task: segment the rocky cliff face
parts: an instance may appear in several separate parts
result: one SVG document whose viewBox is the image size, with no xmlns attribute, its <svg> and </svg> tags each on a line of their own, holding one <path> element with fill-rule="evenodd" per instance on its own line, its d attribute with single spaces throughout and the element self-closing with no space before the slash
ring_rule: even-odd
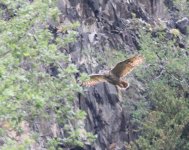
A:
<svg viewBox="0 0 189 150">
<path fill-rule="evenodd" d="M 50 38 L 50 42 L 55 42 L 57 36 L 66 40 L 71 40 L 66 46 L 59 49 L 60 51 L 68 56 L 71 63 L 76 65 L 80 72 L 75 74 L 76 81 L 80 77 L 81 73 L 102 73 L 110 69 L 118 62 L 124 60 L 130 56 L 140 53 L 141 46 L 140 41 L 142 36 L 139 31 L 144 30 L 149 32 L 151 36 L 158 37 L 165 33 L 165 46 L 170 39 L 173 48 L 173 51 L 180 51 L 175 55 L 179 55 L 179 59 L 174 60 L 171 67 L 168 62 L 166 67 L 170 67 L 170 81 L 175 80 L 184 83 L 180 87 L 178 94 L 188 98 L 187 85 L 188 79 L 180 81 L 181 76 L 177 78 L 177 75 L 171 76 L 173 71 L 177 73 L 177 68 L 182 67 L 182 63 L 174 65 L 178 60 L 182 59 L 182 49 L 188 49 L 186 42 L 188 33 L 189 19 L 186 17 L 180 17 L 180 9 L 184 9 L 175 6 L 173 0 L 76 0 L 58 0 L 58 7 L 61 12 L 60 16 L 55 20 L 48 18 L 48 24 L 41 25 L 48 29 L 52 32 L 54 37 Z M 154 41 L 154 44 L 145 39 L 148 51 L 153 51 L 155 57 L 151 57 L 152 60 L 159 58 L 152 63 L 160 67 L 149 69 L 152 73 L 147 79 L 140 78 L 140 73 L 147 72 L 148 63 L 146 63 L 131 73 L 126 80 L 130 83 L 130 87 L 125 90 L 121 90 L 117 89 L 112 85 L 108 83 L 103 83 L 90 87 L 84 87 L 83 93 L 77 93 L 74 103 L 74 111 L 79 108 L 85 111 L 87 115 L 84 123 L 70 118 L 66 127 L 62 124 L 58 124 L 55 115 L 54 110 L 46 110 L 51 118 L 41 117 L 32 118 L 31 123 L 26 121 L 21 122 L 21 128 L 23 128 L 23 133 L 17 135 L 17 132 L 11 129 L 8 122 L 0 120 L 0 128 L 7 128 L 7 135 L 19 142 L 23 143 L 25 139 L 30 137 L 33 130 L 40 134 L 36 142 L 32 143 L 30 149 L 46 149 L 48 146 L 47 141 L 54 146 L 58 146 L 66 150 L 122 150 L 129 149 L 129 144 L 133 141 L 138 138 L 139 134 L 138 125 L 134 117 L 138 116 L 143 119 L 143 115 L 144 111 L 140 111 L 140 104 L 146 109 L 146 102 L 150 108 L 155 106 L 149 106 L 149 97 L 150 90 L 146 84 L 155 78 L 158 79 L 165 72 L 164 61 L 171 61 L 166 58 L 162 61 L 160 56 L 164 55 L 164 51 L 159 57 L 159 48 L 161 51 L 161 43 Z M 84 125 L 86 130 L 96 135 L 96 140 L 92 143 L 87 143 L 86 136 L 81 136 L 76 135 L 79 140 L 86 142 L 84 148 L 72 146 L 82 144 L 74 143 L 72 139 L 67 142 L 61 140 L 69 137 L 66 129 L 70 128 L 70 130 L 79 127 Z M 52 64 L 46 66 L 42 65 L 40 69 L 45 72 L 57 77 L 59 70 Z M 6 20 L 10 19 L 15 15 L 7 6 L 0 2 L 0 8 L 3 9 L 2 17 Z M 64 38 L 70 33 L 74 34 L 77 29 L 77 42 L 72 42 L 72 39 Z M 19 65 L 25 70 L 29 70 L 31 64 L 25 60 Z M 54 105 L 55 110 L 62 106 L 66 105 L 66 101 L 61 96 L 61 106 L 58 104 Z M 79 22 L 79 27 L 69 30 L 61 28 L 61 25 L 66 28 L 72 28 L 74 22 Z M 184 129 L 181 136 L 187 137 L 188 124 Z M 6 139 L 0 137 L 0 146 L 5 145 Z M 151 43 L 157 46 L 155 51 L 148 48 Z M 62 62 L 60 67 L 66 67 L 66 63 Z M 187 50 L 183 55 L 187 57 L 189 54 Z M 175 109 L 178 103 L 175 103 L 171 108 Z M 174 82 L 171 86 L 177 86 Z M 174 127 L 171 121 L 171 129 Z M 66 119 L 65 115 L 60 118 Z M 183 103 L 180 108 L 181 109 L 185 103 Z M 185 71 L 185 67 L 180 69 L 183 70 Z M 63 109 L 60 113 L 62 116 Z M 29 0 L 32 4 L 33 0 Z M 164 88 L 160 91 L 164 92 Z M 168 143 L 164 141 L 162 143 Z M 168 139 L 167 137 L 162 138 Z"/>
<path fill-rule="evenodd" d="M 104 55 L 106 49 L 111 49 L 110 53 L 114 54 L 114 51 L 120 51 L 124 54 L 129 55 L 139 53 L 139 45 L 138 28 L 150 25 L 151 26 L 158 26 L 159 23 L 165 23 L 161 20 L 172 20 L 170 11 L 173 7 L 172 0 L 118 0 L 114 1 L 110 0 L 60 0 L 58 6 L 62 13 L 61 18 L 62 18 L 61 22 L 64 24 L 68 24 L 77 21 L 80 23 L 78 40 L 75 44 L 70 44 L 67 48 L 67 52 L 72 60 L 78 67 L 81 72 L 92 73 L 97 73 L 101 70 L 106 69 L 104 70 L 110 69 L 107 65 L 108 59 L 99 61 L 95 56 L 98 55 Z M 89 150 L 122 149 L 126 149 L 128 143 L 137 137 L 137 135 L 134 130 L 135 126 L 131 121 L 131 116 L 129 112 L 132 109 L 136 109 L 135 104 L 144 98 L 145 86 L 141 81 L 138 81 L 135 75 L 131 75 L 127 78 L 131 84 L 128 90 L 121 91 L 117 91 L 114 86 L 107 84 L 100 84 L 94 87 L 86 88 L 84 93 L 78 95 L 78 103 L 79 107 L 87 112 L 87 118 L 85 122 L 85 126 L 87 130 L 97 135 L 97 138 L 93 145 L 87 146 L 83 149 Z M 177 24 L 174 21 L 173 26 Z M 87 50 L 88 56 L 86 53 Z"/>
</svg>

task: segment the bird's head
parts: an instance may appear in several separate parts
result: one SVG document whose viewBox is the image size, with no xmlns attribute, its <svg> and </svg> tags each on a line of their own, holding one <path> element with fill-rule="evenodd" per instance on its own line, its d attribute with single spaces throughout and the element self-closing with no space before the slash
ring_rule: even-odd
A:
<svg viewBox="0 0 189 150">
<path fill-rule="evenodd" d="M 141 64 L 142 62 L 143 64 L 144 58 L 143 56 L 139 54 L 140 55 L 136 55 L 131 58 L 130 57 L 129 63 L 133 66 L 137 66 Z"/>
</svg>

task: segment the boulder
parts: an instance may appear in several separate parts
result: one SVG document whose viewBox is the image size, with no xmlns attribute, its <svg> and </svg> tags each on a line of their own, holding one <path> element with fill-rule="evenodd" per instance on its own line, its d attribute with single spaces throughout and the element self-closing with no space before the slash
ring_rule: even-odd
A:
<svg viewBox="0 0 189 150">
<path fill-rule="evenodd" d="M 189 25 L 189 19 L 186 17 L 185 17 L 181 19 L 176 22 L 176 26 L 180 31 L 182 33 L 186 35 L 187 34 L 188 34 L 187 28 Z"/>
</svg>

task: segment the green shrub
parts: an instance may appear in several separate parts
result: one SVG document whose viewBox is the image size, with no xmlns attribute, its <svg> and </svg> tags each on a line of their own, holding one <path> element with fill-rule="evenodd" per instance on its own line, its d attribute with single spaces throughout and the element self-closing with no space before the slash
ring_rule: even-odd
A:
<svg viewBox="0 0 189 150">
<path fill-rule="evenodd" d="M 55 40 L 53 34 L 49 28 L 49 21 L 53 21 L 60 25 L 58 16 L 60 13 L 56 5 L 56 1 L 40 0 L 34 1 L 32 2 L 19 0 L 13 1 L 6 0 L 0 2 L 8 7 L 1 11 L 0 26 L 0 87 L 0 119 L 3 121 L 10 121 L 14 130 L 18 133 L 20 124 L 24 121 L 29 122 L 31 127 L 41 123 L 42 126 L 47 124 L 51 125 L 51 121 L 54 119 L 54 123 L 58 123 L 59 127 L 64 127 L 66 124 L 71 126 L 70 121 L 82 121 L 85 117 L 84 112 L 80 111 L 75 111 L 73 105 L 77 92 L 82 92 L 81 88 L 77 83 L 75 79 L 74 74 L 78 72 L 76 66 L 69 61 L 67 56 L 59 51 L 60 47 L 65 46 L 70 43 L 76 41 L 77 32 L 74 30 L 78 27 L 78 23 L 69 25 L 68 24 L 65 28 L 70 31 L 64 38 L 57 36 Z M 18 142 L 12 137 L 7 136 L 9 129 L 4 129 L 6 134 L 1 135 L 6 139 L 3 150 L 14 146 L 15 142 L 20 144 L 21 147 L 25 145 L 23 142 Z M 79 131 L 76 131 L 85 127 L 79 125 L 74 128 L 62 129 L 68 133 L 68 137 L 63 138 L 68 138 Z M 57 76 L 50 74 L 48 70 L 53 66 L 57 70 L 58 74 Z M 7 20 L 4 15 L 2 15 L 8 11 L 10 13 L 15 13 Z M 74 144 L 82 143 L 84 139 L 80 138 L 74 137 L 76 142 Z M 47 135 L 39 135 L 44 137 L 44 139 L 49 138 L 53 140 L 53 135 Z M 70 64 L 65 67 L 61 65 L 62 61 L 65 64 Z M 34 131 L 31 131 L 31 135 L 30 138 L 33 139 Z M 89 132 L 86 136 L 92 136 Z M 35 136 L 37 141 L 38 141 L 37 136 Z M 26 144 L 27 147 L 31 144 Z M 43 120 L 45 122 L 39 122 Z"/>
<path fill-rule="evenodd" d="M 141 72 L 137 72 L 137 76 L 145 83 L 147 87 L 146 96 L 146 100 L 149 106 L 147 113 L 143 114 L 143 117 L 139 117 L 137 123 L 138 121 L 139 128 L 138 132 L 140 136 L 135 141 L 131 142 L 128 148 L 134 150 L 144 149 L 145 150 L 161 150 L 163 149 L 168 150 L 181 149 L 179 148 L 187 149 L 188 143 L 188 137 L 182 136 L 185 128 L 189 122 L 189 98 L 186 96 L 189 92 L 189 88 L 187 88 L 189 85 L 189 70 L 187 69 L 189 64 L 189 57 L 186 55 L 187 49 L 182 50 L 176 47 L 175 40 L 171 41 L 166 39 L 165 33 L 157 33 L 157 37 L 152 37 L 150 33 L 145 33 L 145 31 L 141 31 L 141 50 L 146 60 L 145 68 Z M 136 110 L 135 114 L 147 106 L 140 106 L 141 108 Z M 185 132 L 189 133 L 186 129 Z"/>
</svg>

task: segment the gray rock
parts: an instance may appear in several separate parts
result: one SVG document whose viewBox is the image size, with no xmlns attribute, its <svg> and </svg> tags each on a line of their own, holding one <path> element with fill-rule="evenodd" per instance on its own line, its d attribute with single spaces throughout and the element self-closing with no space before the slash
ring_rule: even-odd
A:
<svg viewBox="0 0 189 150">
<path fill-rule="evenodd" d="M 71 22 L 76 20 L 80 22 L 81 25 L 78 29 L 79 34 L 77 42 L 69 45 L 68 52 L 71 57 L 72 62 L 75 63 L 81 72 L 92 73 L 97 73 L 101 70 L 106 70 L 105 65 L 107 68 L 107 61 L 111 61 L 111 57 L 100 62 L 101 57 L 103 56 L 106 49 L 121 50 L 125 55 L 137 53 L 139 48 L 138 35 L 138 28 L 145 27 L 147 23 L 149 24 L 155 22 L 159 16 L 166 17 L 166 11 L 161 11 L 165 6 L 162 0 L 158 1 L 150 0 L 115 0 L 117 1 L 109 0 L 66 0 L 59 5 L 64 19 L 62 21 L 66 20 Z M 118 150 L 125 149 L 125 143 L 129 142 L 137 138 L 138 134 L 133 131 L 138 127 L 131 122 L 132 116 L 130 112 L 132 109 L 137 110 L 136 104 L 142 99 L 145 88 L 143 84 L 137 80 L 135 76 L 129 76 L 130 87 L 126 90 L 118 91 L 113 85 L 106 83 L 99 84 L 93 87 L 85 88 L 85 92 L 83 94 L 79 94 L 78 99 L 79 102 L 78 107 L 86 111 L 87 115 L 85 122 L 85 127 L 87 131 L 91 132 L 97 136 L 97 138 L 92 145 L 86 145 L 85 150 L 107 150 L 111 146 Z M 185 29 L 186 25 L 185 21 L 178 21 L 177 25 L 181 30 Z M 175 26 L 171 22 L 169 26 Z M 137 18 L 141 19 L 137 22 Z"/>
<path fill-rule="evenodd" d="M 181 19 L 176 22 L 176 26 L 180 31 L 182 33 L 186 35 L 188 32 L 187 33 L 187 28 L 189 25 L 189 19 L 186 17 L 185 17 Z"/>
<path fill-rule="evenodd" d="M 127 135 L 125 131 L 126 125 L 126 120 L 124 116 L 124 111 L 123 111 L 121 102 L 120 102 L 118 97 L 116 88 L 112 85 L 108 84 L 100 84 L 94 87 L 90 87 L 85 95 L 80 98 L 80 105 L 82 109 L 86 111 L 88 115 L 86 121 L 86 129 L 91 132 L 91 131 L 95 134 L 97 135 L 97 139 L 93 145 L 91 146 L 93 147 L 97 149 L 98 146 L 101 149 L 106 149 L 112 143 L 119 143 L 119 145 L 124 145 L 124 142 L 128 140 Z"/>
</svg>

